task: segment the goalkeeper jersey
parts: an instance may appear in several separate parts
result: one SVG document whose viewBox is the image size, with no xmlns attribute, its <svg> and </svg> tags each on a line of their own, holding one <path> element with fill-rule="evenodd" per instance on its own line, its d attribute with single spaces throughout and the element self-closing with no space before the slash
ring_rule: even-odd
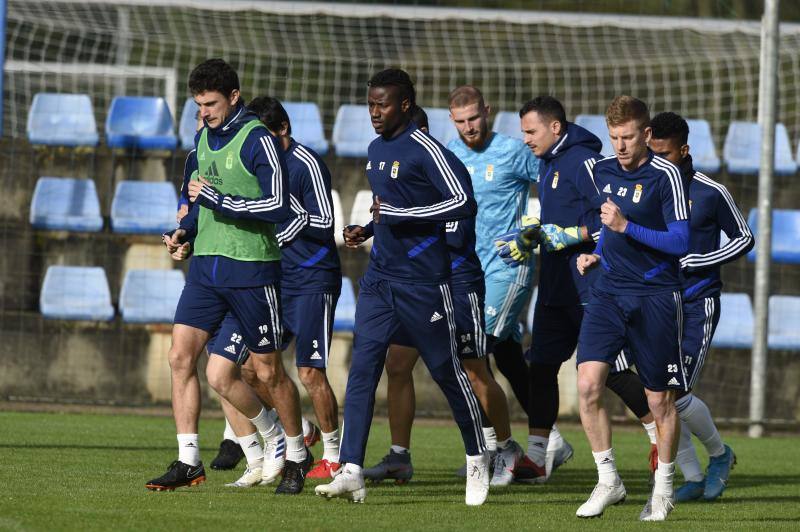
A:
<svg viewBox="0 0 800 532">
<path fill-rule="evenodd" d="M 533 276 L 533 268 L 529 268 L 530 258 L 518 269 L 506 265 L 496 252 L 494 238 L 521 226 L 522 216 L 526 213 L 530 184 L 538 179 L 539 161 L 525 144 L 519 140 L 492 131 L 482 150 L 472 150 L 459 138 L 452 140 L 448 146 L 469 171 L 478 207 L 478 212 L 475 223 L 476 241 L 476 251 L 486 277 L 495 276 L 529 285 Z"/>
</svg>

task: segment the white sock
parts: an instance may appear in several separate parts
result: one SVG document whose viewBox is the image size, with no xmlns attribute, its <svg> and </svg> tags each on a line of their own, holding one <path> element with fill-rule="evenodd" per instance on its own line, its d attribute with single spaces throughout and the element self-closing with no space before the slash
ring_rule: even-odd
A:
<svg viewBox="0 0 800 532">
<path fill-rule="evenodd" d="M 305 418 L 301 416 L 302 431 L 304 438 L 310 435 L 313 431 L 313 427 L 311 423 Z"/>
<path fill-rule="evenodd" d="M 671 498 L 673 495 L 673 480 L 675 468 L 675 462 L 665 463 L 660 460 L 658 462 L 658 466 L 655 472 L 655 481 L 653 493 L 656 494 Z"/>
<path fill-rule="evenodd" d="M 306 459 L 306 450 L 303 439 L 303 435 L 300 434 L 296 436 L 285 436 L 286 444 L 286 460 L 298 463 Z"/>
<path fill-rule="evenodd" d="M 323 459 L 327 460 L 332 463 L 338 462 L 339 456 L 339 433 L 338 429 L 336 429 L 329 433 L 322 432 L 321 435 L 323 443 L 324 449 Z"/>
<path fill-rule="evenodd" d="M 278 428 L 265 408 L 262 408 L 259 414 L 254 418 L 250 418 L 250 420 L 265 441 L 267 441 L 275 437 L 279 432 Z"/>
<path fill-rule="evenodd" d="M 657 444 L 656 431 L 656 424 L 654 420 L 653 422 L 649 423 L 644 423 L 642 424 L 649 438 L 651 445 Z"/>
<path fill-rule="evenodd" d="M 238 444 L 238 439 L 231 426 L 227 418 L 225 418 L 225 427 L 223 435 L 223 439 L 230 440 Z"/>
<path fill-rule="evenodd" d="M 497 441 L 496 444 L 496 449 L 499 451 L 505 450 L 508 446 L 512 440 L 512 438 L 510 437 L 506 439 L 501 441 Z"/>
<path fill-rule="evenodd" d="M 177 438 L 179 450 L 178 460 L 191 466 L 197 466 L 200 462 L 198 434 L 177 434 Z"/>
<path fill-rule="evenodd" d="M 260 442 L 258 432 L 253 432 L 255 433 L 239 438 L 238 440 L 249 466 L 260 466 L 263 462 L 263 449 Z"/>
<path fill-rule="evenodd" d="M 362 467 L 352 463 L 347 463 L 344 468 L 344 471 L 346 471 L 354 475 L 361 476 L 363 475 L 362 471 Z"/>
<path fill-rule="evenodd" d="M 528 438 L 527 456 L 536 464 L 543 467 L 545 465 L 546 457 L 546 450 L 549 444 L 549 438 L 540 436 L 529 435 Z"/>
<path fill-rule="evenodd" d="M 551 427 L 547 448 L 548 451 L 553 451 L 561 448 L 564 444 L 564 440 L 560 432 L 555 424 Z"/>
<path fill-rule="evenodd" d="M 618 474 L 613 454 L 613 448 L 607 449 L 609 450 L 598 452 L 592 452 L 598 473 L 598 479 L 600 483 L 610 486 L 616 486 L 620 484 L 621 480 Z"/>
<path fill-rule="evenodd" d="M 702 469 L 691 438 L 691 432 L 683 421 L 681 421 L 681 427 L 676 462 L 680 468 L 686 482 L 699 482 L 703 480 L 704 476 Z"/>
<path fill-rule="evenodd" d="M 495 430 L 493 427 L 483 427 L 482 429 L 483 431 L 487 450 L 491 452 L 496 452 L 498 447 L 497 442 L 497 438 Z"/>
<path fill-rule="evenodd" d="M 402 453 L 408 453 L 409 449 L 408 448 L 393 444 L 392 446 L 391 444 L 390 450 L 395 453 L 401 454 Z"/>
<path fill-rule="evenodd" d="M 692 394 L 689 394 L 676 401 L 676 406 L 680 419 L 705 447 L 710 457 L 721 456 L 724 452 L 724 446 L 720 435 L 714 423 L 708 407 L 702 400 Z"/>
</svg>

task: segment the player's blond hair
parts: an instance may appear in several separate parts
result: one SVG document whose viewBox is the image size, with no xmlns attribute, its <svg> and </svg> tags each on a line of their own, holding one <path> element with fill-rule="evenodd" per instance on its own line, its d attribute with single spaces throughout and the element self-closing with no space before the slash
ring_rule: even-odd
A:
<svg viewBox="0 0 800 532">
<path fill-rule="evenodd" d="M 448 107 L 451 109 L 465 107 L 474 103 L 478 103 L 479 108 L 484 108 L 485 104 L 483 96 L 479 89 L 470 85 L 464 85 L 456 88 L 451 92 L 448 98 Z"/>
<path fill-rule="evenodd" d="M 615 98 L 608 107 L 606 113 L 606 122 L 609 127 L 619 126 L 634 119 L 642 130 L 650 125 L 650 115 L 647 105 L 642 101 L 629 95 L 622 95 Z"/>
</svg>

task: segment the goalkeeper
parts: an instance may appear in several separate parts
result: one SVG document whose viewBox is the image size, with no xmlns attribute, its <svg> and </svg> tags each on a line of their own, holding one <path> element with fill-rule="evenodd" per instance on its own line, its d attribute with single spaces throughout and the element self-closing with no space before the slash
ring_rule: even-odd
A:
<svg viewBox="0 0 800 532">
<path fill-rule="evenodd" d="M 540 244 L 541 264 L 537 298 L 534 311 L 532 342 L 528 356 L 530 363 L 530 387 L 528 459 L 523 461 L 525 472 L 518 468 L 517 479 L 539 482 L 546 481 L 554 469 L 571 457 L 572 449 L 553 428 L 559 410 L 558 372 L 562 363 L 571 357 L 576 347 L 585 305 L 589 298 L 589 289 L 599 268 L 582 277 L 577 271 L 576 262 L 578 254 L 592 252 L 601 226 L 599 212 L 594 206 L 599 193 L 593 182 L 592 167 L 600 157 L 601 141 L 585 128 L 567 122 L 564 108 L 558 100 L 549 96 L 539 96 L 525 104 L 519 112 L 525 143 L 541 161 L 538 194 L 541 206 L 541 220 L 524 216 L 522 229 L 497 237 L 496 243 L 500 257 L 510 265 L 520 264 L 528 258 L 535 247 Z M 628 369 L 610 380 L 608 384 L 643 422 L 652 421 L 642 385 L 634 373 Z"/>
</svg>

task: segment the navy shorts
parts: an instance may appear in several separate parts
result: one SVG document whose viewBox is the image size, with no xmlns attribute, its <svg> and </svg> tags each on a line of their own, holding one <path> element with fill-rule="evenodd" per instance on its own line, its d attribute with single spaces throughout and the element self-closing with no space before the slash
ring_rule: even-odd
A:
<svg viewBox="0 0 800 532">
<path fill-rule="evenodd" d="M 718 297 L 707 297 L 683 303 L 684 322 L 682 342 L 682 353 L 684 366 L 686 370 L 688 386 L 691 390 L 696 384 L 700 374 L 714 334 L 720 318 L 720 301 Z"/>
<path fill-rule="evenodd" d="M 216 330 L 207 344 L 207 350 L 210 356 L 211 354 L 221 356 L 231 361 L 238 366 L 244 364 L 249 356 L 249 351 L 245 345 L 240 326 L 237 319 L 230 313 L 225 315 L 221 324 Z"/>
<path fill-rule="evenodd" d="M 663 391 L 669 389 L 686 389 L 686 374 L 680 353 L 682 330 L 682 307 L 680 292 L 657 293 L 644 296 L 614 295 L 593 288 L 590 301 L 586 307 L 578 341 L 577 362 L 600 361 L 615 367 L 620 353 L 624 347 L 636 365 L 638 373 L 645 388 L 654 391 Z"/>
<path fill-rule="evenodd" d="M 485 358 L 487 351 L 487 340 L 484 324 L 484 287 L 473 287 L 472 291 L 453 291 L 452 295 L 454 306 L 454 318 L 456 330 L 457 353 L 460 359 L 472 359 Z M 390 343 L 408 347 L 415 347 L 410 335 L 401 325 L 392 336 Z"/>
<path fill-rule="evenodd" d="M 286 349 L 293 339 L 297 340 L 295 344 L 296 362 L 297 367 L 310 367 L 323 369 L 327 367 L 332 333 L 334 313 L 339 293 L 321 293 L 288 295 L 284 293 L 282 297 L 282 304 L 284 335 L 282 349 Z"/>
<path fill-rule="evenodd" d="M 547 365 L 559 365 L 570 359 L 577 345 L 584 312 L 584 305 L 556 306 L 544 305 L 537 301 L 534 311 L 532 334 L 532 341 L 528 358 L 531 363 Z"/>
<path fill-rule="evenodd" d="M 229 312 L 237 320 L 241 327 L 240 331 L 245 345 L 251 353 L 264 354 L 273 352 L 280 348 L 282 335 L 279 288 L 274 285 L 248 288 L 211 287 L 202 284 L 187 282 L 179 300 L 174 320 L 174 324 L 182 324 L 203 330 L 213 335 Z"/>
</svg>

